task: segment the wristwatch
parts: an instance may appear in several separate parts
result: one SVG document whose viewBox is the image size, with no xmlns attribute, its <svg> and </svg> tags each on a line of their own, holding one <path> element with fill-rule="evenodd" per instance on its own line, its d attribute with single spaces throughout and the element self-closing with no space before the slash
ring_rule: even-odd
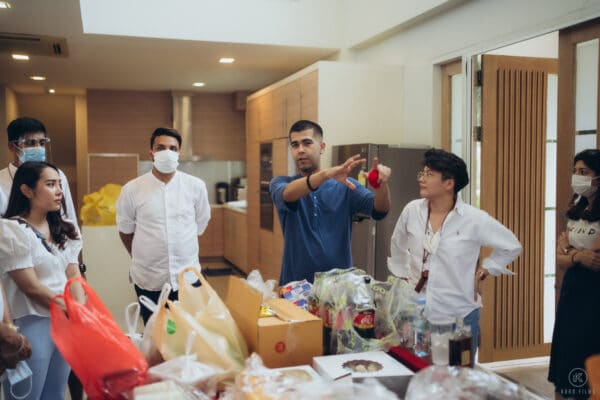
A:
<svg viewBox="0 0 600 400">
<path fill-rule="evenodd" d="M 87 270 L 87 268 L 85 264 L 84 263 L 80 263 L 79 266 L 79 270 L 81 274 L 84 274 Z"/>
</svg>

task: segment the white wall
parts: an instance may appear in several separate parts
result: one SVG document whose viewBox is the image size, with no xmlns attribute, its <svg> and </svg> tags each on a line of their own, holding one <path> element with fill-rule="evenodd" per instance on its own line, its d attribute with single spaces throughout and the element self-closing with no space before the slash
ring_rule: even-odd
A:
<svg viewBox="0 0 600 400">
<path fill-rule="evenodd" d="M 453 0 L 379 0 L 375 1 L 353 0 L 346 0 L 343 9 L 341 10 L 340 17 L 345 23 L 346 30 L 344 36 L 346 47 L 360 46 L 365 41 L 397 29 L 404 24 L 437 8 L 443 6 L 450 6 L 461 1 Z"/>
<path fill-rule="evenodd" d="M 559 37 L 558 30 L 547 34 L 538 36 L 528 40 L 523 41 L 486 52 L 487 54 L 529 57 L 554 58 L 558 58 L 558 45 Z"/>
<path fill-rule="evenodd" d="M 436 65 L 459 57 L 473 55 L 530 38 L 542 34 L 588 19 L 600 16 L 600 0 L 530 0 L 526 1 L 516 0 L 495 1 L 491 0 L 468 1 L 438 15 L 411 27 L 366 48 L 340 52 L 337 59 L 370 63 L 380 63 L 404 66 L 403 108 L 398 110 L 404 115 L 401 131 L 403 142 L 438 146 L 440 133 L 439 110 L 439 73 Z"/>
<path fill-rule="evenodd" d="M 324 140 L 328 147 L 321 160 L 323 166 L 331 165 L 331 149 L 333 145 L 371 142 L 369 143 L 403 144 L 400 132 L 401 126 L 402 114 L 396 111 L 403 108 L 401 93 L 402 94 L 403 76 L 401 67 L 380 66 L 343 63 L 319 62 L 319 101 L 318 108 L 319 122 L 324 128 Z"/>
</svg>

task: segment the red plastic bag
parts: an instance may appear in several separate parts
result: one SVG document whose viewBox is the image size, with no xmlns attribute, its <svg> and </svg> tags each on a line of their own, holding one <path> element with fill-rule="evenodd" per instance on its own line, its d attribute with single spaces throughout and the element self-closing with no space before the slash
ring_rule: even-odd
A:
<svg viewBox="0 0 600 400">
<path fill-rule="evenodd" d="M 50 304 L 51 324 L 51 335 L 58 349 L 80 380 L 90 400 L 103 399 L 129 399 L 134 387 L 145 383 L 148 365 L 144 357 L 134 344 L 123 332 L 92 288 L 81 278 L 73 278 L 67 282 L 63 295 L 56 296 Z M 69 288 L 73 282 L 80 282 L 86 295 L 85 304 L 80 304 L 73 298 Z M 66 314 L 54 300 L 63 297 L 67 310 Z"/>
</svg>

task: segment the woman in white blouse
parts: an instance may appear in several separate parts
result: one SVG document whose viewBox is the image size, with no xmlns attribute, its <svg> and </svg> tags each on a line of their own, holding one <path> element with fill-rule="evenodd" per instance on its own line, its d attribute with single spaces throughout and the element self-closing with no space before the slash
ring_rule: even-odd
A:
<svg viewBox="0 0 600 400">
<path fill-rule="evenodd" d="M 571 207 L 567 213 L 567 229 L 560 237 L 557 248 L 557 263 L 559 268 L 565 271 L 561 287 L 554 328 L 549 374 L 549 380 L 555 384 L 556 398 L 566 398 L 587 399 L 590 394 L 587 384 L 584 362 L 586 358 L 593 354 L 600 353 L 600 314 L 597 309 L 600 302 L 600 197 L 597 190 L 600 185 L 600 150 L 590 149 L 580 152 L 575 156 L 572 183 L 574 195 Z"/>
<path fill-rule="evenodd" d="M 55 166 L 44 162 L 28 162 L 21 165 L 15 173 L 6 213 L 0 223 L 0 260 L 1 280 L 6 292 L 6 296 L 15 324 L 31 343 L 33 356 L 26 361 L 33 373 L 33 387 L 27 399 L 64 399 L 69 367 L 54 344 L 50 334 L 49 305 L 55 295 L 63 292 L 67 279 L 80 275 L 77 256 L 81 248 L 80 235 L 75 226 L 63 219 L 64 202 L 59 173 Z M 84 296 L 80 285 L 74 285 L 72 290 L 78 300 L 83 301 Z M 5 398 L 12 399 L 10 388 L 5 387 Z M 18 384 L 13 389 L 14 393 L 23 393 Z"/>
</svg>

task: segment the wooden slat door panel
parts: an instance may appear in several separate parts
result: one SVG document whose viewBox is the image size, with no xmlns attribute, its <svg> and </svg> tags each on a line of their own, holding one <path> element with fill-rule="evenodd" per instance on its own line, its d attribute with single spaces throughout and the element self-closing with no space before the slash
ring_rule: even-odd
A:
<svg viewBox="0 0 600 400">
<path fill-rule="evenodd" d="M 482 63 L 483 77 L 482 100 L 481 191 L 481 207 L 515 233 L 523 246 L 523 253 L 510 267 L 516 275 L 490 279 L 484 284 L 479 361 L 483 362 L 496 361 L 545 355 L 549 350 L 543 339 L 543 309 L 545 174 L 546 110 L 547 75 L 557 73 L 558 65 L 557 60 L 549 59 L 484 55 Z"/>
</svg>

